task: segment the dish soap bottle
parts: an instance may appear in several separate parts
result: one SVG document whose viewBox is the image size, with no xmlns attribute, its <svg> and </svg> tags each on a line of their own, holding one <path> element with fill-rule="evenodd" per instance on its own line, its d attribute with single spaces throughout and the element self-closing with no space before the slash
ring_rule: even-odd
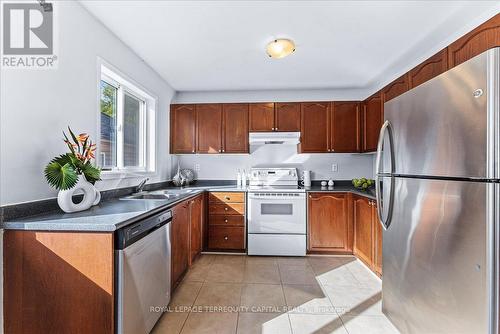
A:
<svg viewBox="0 0 500 334">
<path fill-rule="evenodd" d="M 240 172 L 240 169 L 238 169 L 237 172 L 237 187 L 240 188 L 242 187 L 242 176 Z"/>
</svg>

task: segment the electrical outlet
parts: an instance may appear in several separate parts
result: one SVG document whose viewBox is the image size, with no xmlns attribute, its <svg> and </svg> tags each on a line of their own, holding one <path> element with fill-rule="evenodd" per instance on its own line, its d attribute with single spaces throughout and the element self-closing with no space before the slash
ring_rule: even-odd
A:
<svg viewBox="0 0 500 334">
<path fill-rule="evenodd" d="M 334 163 L 336 164 L 332 164 L 332 172 L 338 172 L 338 164 Z"/>
<path fill-rule="evenodd" d="M 194 166 L 194 170 L 197 172 L 201 171 L 200 170 L 200 164 L 196 163 Z"/>
</svg>

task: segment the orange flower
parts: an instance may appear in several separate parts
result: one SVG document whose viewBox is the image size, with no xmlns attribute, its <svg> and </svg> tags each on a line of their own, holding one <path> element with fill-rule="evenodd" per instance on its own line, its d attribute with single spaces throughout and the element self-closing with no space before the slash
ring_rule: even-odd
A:
<svg viewBox="0 0 500 334">
<path fill-rule="evenodd" d="M 89 135 L 85 133 L 82 133 L 77 136 L 77 140 L 81 143 L 84 143 L 86 139 L 90 136 Z"/>
</svg>

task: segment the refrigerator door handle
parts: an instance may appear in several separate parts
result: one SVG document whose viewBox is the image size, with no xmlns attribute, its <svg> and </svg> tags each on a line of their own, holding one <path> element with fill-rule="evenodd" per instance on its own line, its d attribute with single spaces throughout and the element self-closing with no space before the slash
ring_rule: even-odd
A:
<svg viewBox="0 0 500 334">
<path fill-rule="evenodd" d="M 394 193 L 394 181 L 392 175 L 394 172 L 394 151 L 392 129 L 390 121 L 385 121 L 381 128 L 377 147 L 376 166 L 376 185 L 375 189 L 376 193 L 377 209 L 377 214 L 380 222 L 384 230 L 387 230 L 389 227 L 391 222 Z M 381 173 L 380 166 L 381 168 L 381 161 L 384 142 L 386 131 L 389 142 L 390 171 L 391 175 L 389 196 L 388 203 L 388 211 L 386 219 L 384 219 L 383 214 L 383 203 L 381 187 L 381 180 L 383 180 L 380 175 Z"/>
</svg>

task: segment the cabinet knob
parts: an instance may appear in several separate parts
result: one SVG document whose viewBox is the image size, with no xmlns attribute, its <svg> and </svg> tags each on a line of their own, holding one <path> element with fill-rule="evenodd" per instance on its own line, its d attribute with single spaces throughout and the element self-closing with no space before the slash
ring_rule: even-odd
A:
<svg viewBox="0 0 500 334">
<path fill-rule="evenodd" d="M 227 223 L 228 223 L 228 219 L 225 219 L 224 222 Z"/>
<path fill-rule="evenodd" d="M 226 207 L 223 209 L 226 211 L 229 209 Z"/>
<path fill-rule="evenodd" d="M 224 148 L 222 151 L 223 152 L 225 152 Z"/>
<path fill-rule="evenodd" d="M 273 126 L 272 130 L 274 131 L 275 129 Z"/>
<path fill-rule="evenodd" d="M 228 196 L 225 197 L 226 200 L 230 200 L 230 197 Z"/>
<path fill-rule="evenodd" d="M 192 150 L 192 153 L 196 152 L 194 151 L 196 150 Z"/>
<path fill-rule="evenodd" d="M 228 240 L 228 236 L 224 236 L 224 240 Z"/>
<path fill-rule="evenodd" d="M 278 129 L 276 126 L 275 130 L 277 131 Z"/>
</svg>

